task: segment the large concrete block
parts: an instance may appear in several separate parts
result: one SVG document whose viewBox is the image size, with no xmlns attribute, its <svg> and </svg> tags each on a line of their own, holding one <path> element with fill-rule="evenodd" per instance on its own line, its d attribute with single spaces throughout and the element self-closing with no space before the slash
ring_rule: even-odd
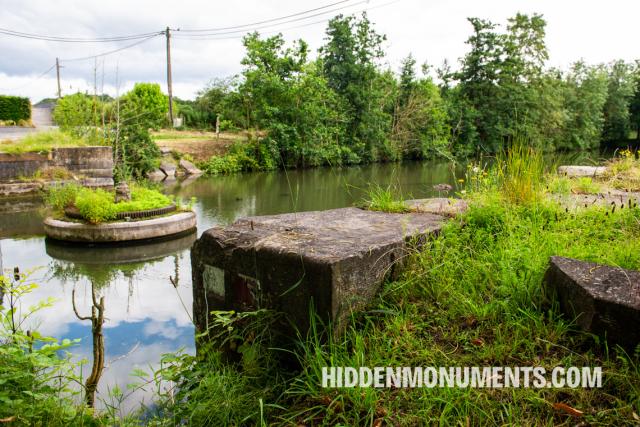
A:
<svg viewBox="0 0 640 427">
<path fill-rule="evenodd" d="M 191 252 L 194 296 L 194 315 L 197 327 L 201 331 L 206 330 L 212 310 L 243 310 L 270 308 L 287 314 L 289 319 L 302 331 L 307 330 L 311 309 L 315 310 L 324 320 L 332 320 L 338 332 L 345 326 L 344 321 L 352 311 L 362 309 L 375 295 L 386 276 L 395 273 L 407 253 L 412 240 L 419 244 L 427 234 L 438 233 L 444 221 L 442 216 L 423 213 L 396 214 L 368 211 L 356 208 L 330 210 L 244 218 L 227 227 L 218 227 L 207 230 L 195 244 Z"/>
<path fill-rule="evenodd" d="M 628 270 L 616 267 L 586 262 L 568 258 L 554 256 L 550 258 L 550 263 L 544 279 L 545 290 L 559 301 L 561 309 L 571 320 L 575 319 L 578 326 L 584 330 L 607 338 L 611 342 L 617 343 L 632 349 L 640 343 L 640 271 Z"/>
</svg>

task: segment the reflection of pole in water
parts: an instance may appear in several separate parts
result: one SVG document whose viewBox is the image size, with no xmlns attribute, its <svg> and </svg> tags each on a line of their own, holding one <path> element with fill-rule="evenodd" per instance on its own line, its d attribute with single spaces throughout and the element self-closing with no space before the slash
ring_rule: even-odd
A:
<svg viewBox="0 0 640 427">
<path fill-rule="evenodd" d="M 174 288 L 177 288 L 179 284 L 179 259 L 180 259 L 178 254 L 174 254 L 174 276 L 169 276 L 169 278 Z"/>
<path fill-rule="evenodd" d="M 133 276 L 129 276 L 128 286 L 127 305 L 127 311 L 126 309 L 127 314 L 130 314 L 130 308 L 131 298 L 133 295 L 134 286 L 133 283 Z"/>
<path fill-rule="evenodd" d="M 104 366 L 104 337 L 102 332 L 102 328 L 104 321 L 104 312 L 105 308 L 104 301 L 104 296 L 101 296 L 99 302 L 97 301 L 95 288 L 92 282 L 91 289 L 92 306 L 91 309 L 91 316 L 80 316 L 75 305 L 75 286 L 72 291 L 72 304 L 74 312 L 79 320 L 91 320 L 92 324 L 93 350 L 93 361 L 92 370 L 90 375 L 85 382 L 86 402 L 89 407 L 93 408 L 95 404 L 95 396 L 98 385 Z"/>
</svg>

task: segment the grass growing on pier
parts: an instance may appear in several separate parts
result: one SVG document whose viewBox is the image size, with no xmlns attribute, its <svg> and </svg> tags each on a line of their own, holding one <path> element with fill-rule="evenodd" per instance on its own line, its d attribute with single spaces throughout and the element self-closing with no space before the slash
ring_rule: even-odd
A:
<svg viewBox="0 0 640 427">
<path fill-rule="evenodd" d="M 368 201 L 364 202 L 364 206 L 369 210 L 393 213 L 399 213 L 408 212 L 409 210 L 403 198 L 396 189 L 392 188 L 391 186 L 384 188 L 377 185 L 371 188 L 368 193 Z"/>
<path fill-rule="evenodd" d="M 56 130 L 35 133 L 30 134 L 19 140 L 8 140 L 0 142 L 0 151 L 11 154 L 32 153 L 49 153 L 53 148 L 70 147 L 77 147 L 90 145 L 85 139 L 75 137 L 67 133 Z"/>
</svg>

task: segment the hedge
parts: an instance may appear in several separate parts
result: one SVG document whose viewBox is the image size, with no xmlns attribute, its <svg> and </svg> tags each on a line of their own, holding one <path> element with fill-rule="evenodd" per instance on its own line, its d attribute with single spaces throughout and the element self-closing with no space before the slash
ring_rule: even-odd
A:
<svg viewBox="0 0 640 427">
<path fill-rule="evenodd" d="M 29 120 L 31 117 L 31 107 L 30 100 L 26 98 L 14 96 L 8 96 L 0 95 L 0 120 L 12 120 L 16 122 L 20 120 Z"/>
</svg>

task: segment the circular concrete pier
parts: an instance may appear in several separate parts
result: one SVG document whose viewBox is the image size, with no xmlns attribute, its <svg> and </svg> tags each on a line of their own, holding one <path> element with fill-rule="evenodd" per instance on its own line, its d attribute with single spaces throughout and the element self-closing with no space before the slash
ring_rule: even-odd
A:
<svg viewBox="0 0 640 427">
<path fill-rule="evenodd" d="M 44 222 L 45 233 L 50 238 L 63 241 L 95 243 L 107 243 L 143 240 L 159 238 L 185 233 L 196 228 L 196 217 L 194 212 L 182 212 L 172 215 L 137 221 L 117 222 L 93 225 L 89 224 L 59 220 L 52 218 L 46 218 Z"/>
</svg>

